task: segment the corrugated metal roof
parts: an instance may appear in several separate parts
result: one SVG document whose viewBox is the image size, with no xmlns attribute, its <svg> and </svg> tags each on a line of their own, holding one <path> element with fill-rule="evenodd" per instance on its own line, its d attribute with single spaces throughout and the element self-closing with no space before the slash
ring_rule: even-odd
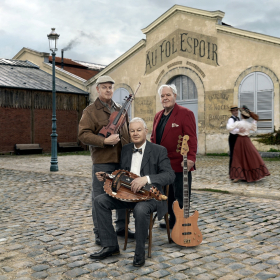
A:
<svg viewBox="0 0 280 280">
<path fill-rule="evenodd" d="M 80 61 L 76 60 L 72 60 L 87 67 L 90 69 L 97 70 L 101 70 L 105 68 L 106 66 L 107 65 L 103 65 L 95 63 Z"/>
<path fill-rule="evenodd" d="M 35 68 L 39 68 L 38 66 L 34 64 L 29 61 L 25 61 L 9 59 L 0 58 L 0 65 L 6 65 L 15 66 L 24 67 Z"/>
<path fill-rule="evenodd" d="M 7 59 L 0 59 L 0 87 L 5 87 L 20 88 L 36 90 L 52 91 L 52 75 L 49 74 L 39 69 L 39 67 L 32 65 L 28 62 L 21 61 L 22 64 L 18 61 Z M 56 92 L 74 93 L 83 94 L 88 94 L 88 93 L 60 79 L 56 78 Z"/>
</svg>

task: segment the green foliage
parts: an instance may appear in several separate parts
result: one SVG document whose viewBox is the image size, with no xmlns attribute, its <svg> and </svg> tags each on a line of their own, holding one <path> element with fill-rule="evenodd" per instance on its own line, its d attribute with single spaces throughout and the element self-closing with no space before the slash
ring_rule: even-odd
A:
<svg viewBox="0 0 280 280">
<path fill-rule="evenodd" d="M 229 154 L 227 153 L 208 153 L 205 155 L 210 156 L 229 156 Z"/>
<path fill-rule="evenodd" d="M 280 128 L 279 130 L 275 130 L 275 132 L 271 133 L 263 134 L 254 136 L 257 138 L 259 138 L 255 140 L 266 145 L 280 145 Z"/>
<path fill-rule="evenodd" d="M 280 161 L 280 157 L 274 157 L 272 158 L 263 158 L 264 161 Z"/>
<path fill-rule="evenodd" d="M 267 151 L 270 152 L 280 152 L 280 150 L 275 149 L 271 148 Z"/>
<path fill-rule="evenodd" d="M 83 155 L 87 156 L 90 155 L 90 151 L 75 151 L 73 152 L 60 152 L 56 155 L 61 156 L 76 155 Z M 40 155 L 43 156 L 41 155 L 45 156 L 51 156 L 51 154 L 49 153 L 44 153 L 42 154 Z"/>
</svg>

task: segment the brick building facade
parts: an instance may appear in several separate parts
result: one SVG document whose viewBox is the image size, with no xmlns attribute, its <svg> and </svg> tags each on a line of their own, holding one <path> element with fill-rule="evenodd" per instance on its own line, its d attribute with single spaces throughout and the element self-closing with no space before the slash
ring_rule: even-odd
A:
<svg viewBox="0 0 280 280">
<path fill-rule="evenodd" d="M 12 60 L 0 60 L 0 153 L 6 153 L 14 151 L 15 144 L 26 144 L 37 143 L 43 148 L 43 152 L 49 152 L 51 148 L 52 118 L 52 76 L 39 69 L 39 67 L 27 62 Z M 61 80 L 56 79 L 56 109 L 58 142 L 78 142 L 77 133 L 78 135 L 78 125 L 83 109 L 87 106 L 88 98 L 88 93 Z"/>
</svg>

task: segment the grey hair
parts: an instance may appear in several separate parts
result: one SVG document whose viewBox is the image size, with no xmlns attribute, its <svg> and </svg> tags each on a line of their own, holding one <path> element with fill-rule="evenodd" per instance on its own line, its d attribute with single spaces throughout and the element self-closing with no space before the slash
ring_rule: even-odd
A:
<svg viewBox="0 0 280 280">
<path fill-rule="evenodd" d="M 132 119 L 131 119 L 129 123 L 130 124 L 136 122 L 141 122 L 146 130 L 147 128 L 147 126 L 145 122 L 142 118 L 136 117 Z"/>
<path fill-rule="evenodd" d="M 158 93 L 160 97 L 162 92 L 162 91 L 164 87 L 167 87 L 171 89 L 174 95 L 177 95 L 177 90 L 175 85 L 173 84 L 171 84 L 167 85 L 169 84 L 164 84 L 163 86 L 162 84 L 158 90 Z"/>
</svg>

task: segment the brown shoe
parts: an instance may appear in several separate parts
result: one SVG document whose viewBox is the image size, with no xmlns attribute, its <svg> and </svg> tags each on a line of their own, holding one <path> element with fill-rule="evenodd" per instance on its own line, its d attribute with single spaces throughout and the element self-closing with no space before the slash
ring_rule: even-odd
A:
<svg viewBox="0 0 280 280">
<path fill-rule="evenodd" d="M 231 182 L 236 183 L 240 180 L 239 179 L 235 179 Z"/>
</svg>

